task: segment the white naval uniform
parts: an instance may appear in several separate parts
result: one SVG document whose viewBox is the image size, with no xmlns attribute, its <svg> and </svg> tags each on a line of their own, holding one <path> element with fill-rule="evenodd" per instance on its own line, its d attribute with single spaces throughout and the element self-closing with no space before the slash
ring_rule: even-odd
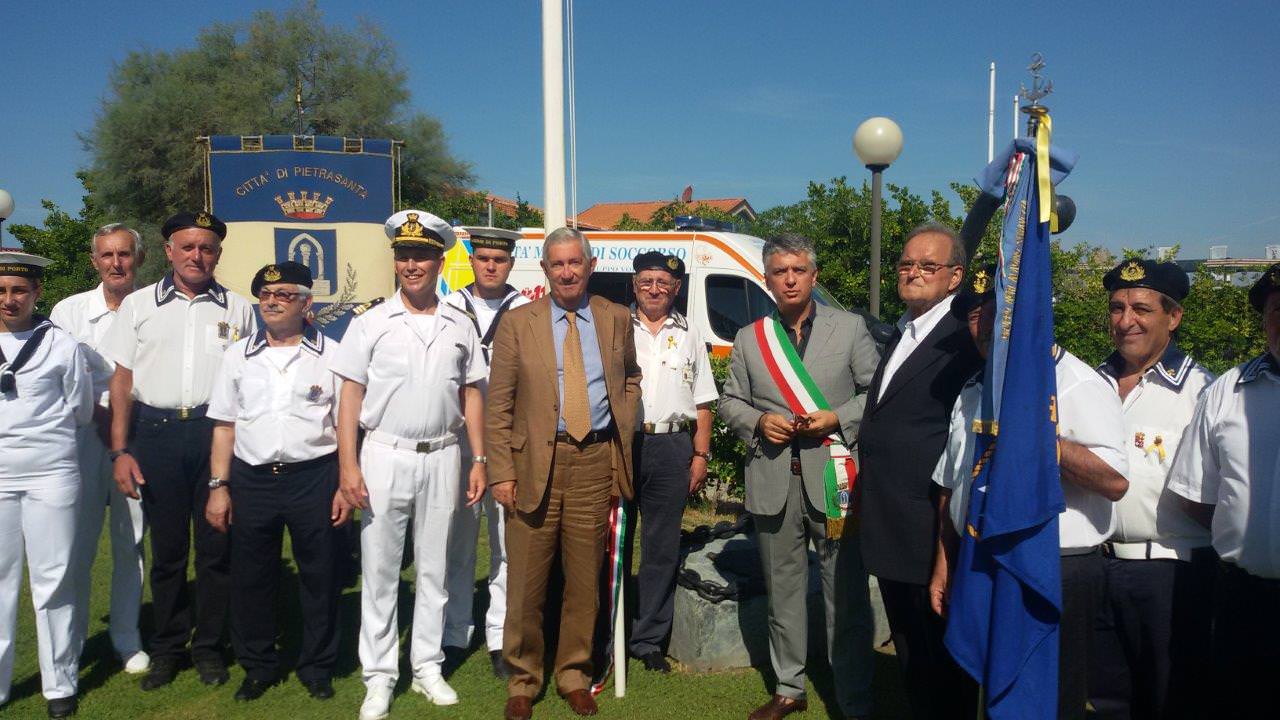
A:
<svg viewBox="0 0 1280 720">
<path fill-rule="evenodd" d="M 633 309 L 633 322 L 637 364 L 642 369 L 640 415 L 637 429 L 649 423 L 662 424 L 697 421 L 697 405 L 715 402 L 718 396 L 706 346 L 697 329 L 675 310 L 668 315 L 656 335 L 651 333 Z"/>
<path fill-rule="evenodd" d="M 489 558 L 488 590 L 489 603 L 485 616 L 486 647 L 490 651 L 502 651 L 506 609 L 506 586 L 507 564 L 505 546 L 505 518 L 501 508 L 487 491 L 480 503 L 466 508 L 465 492 L 467 486 L 463 482 L 451 529 L 446 572 L 447 597 L 443 646 L 469 648 L 473 630 L 473 605 L 479 521 L 482 511 L 487 519 Z M 466 312 L 474 311 L 475 323 L 485 352 L 491 351 L 491 342 L 486 346 L 483 341 L 500 313 L 531 302 L 523 294 L 508 286 L 506 295 L 498 300 L 487 300 L 471 295 L 469 287 L 450 293 L 442 301 Z M 463 478 L 467 478 L 470 471 L 472 452 L 464 429 L 459 434 Z M 487 376 L 480 383 L 481 390 L 487 395 Z"/>
<path fill-rule="evenodd" d="M 1057 385 L 1058 429 L 1060 437 L 1082 445 L 1121 475 L 1128 475 L 1128 462 L 1124 445 L 1124 429 L 1122 408 L 1118 396 L 1098 373 L 1069 352 L 1060 349 L 1055 371 Z M 981 375 L 964 386 L 953 408 L 947 445 L 933 473 L 934 483 L 952 491 L 949 509 L 954 528 L 964 528 L 976 443 L 972 427 L 980 409 L 982 394 Z M 1114 527 L 1113 502 L 1100 495 L 1090 492 L 1064 480 L 1062 484 L 1066 506 L 1059 518 L 1060 549 L 1067 551 L 1096 547 L 1110 536 Z"/>
<path fill-rule="evenodd" d="M 76 642 L 76 578 L 70 567 L 78 517 L 80 478 L 75 445 L 78 427 L 91 423 L 95 397 L 82 348 L 74 338 L 56 327 L 50 327 L 30 359 L 16 373 L 16 392 L 0 393 L 0 705 L 8 701 L 13 671 L 20 587 L 23 575 L 24 549 L 30 577 L 43 694 L 48 700 L 73 696 L 77 693 L 79 647 Z M 31 331 L 14 334 L 0 331 L 0 343 L 8 363 L 12 364 Z"/>
<path fill-rule="evenodd" d="M 398 678 L 398 586 L 406 532 L 412 521 L 416 578 L 410 662 L 415 678 L 438 674 L 443 659 L 442 644 L 446 559 L 449 531 L 459 492 L 461 463 L 458 436 L 464 429 L 460 393 L 463 386 L 481 381 L 488 375 L 478 336 L 468 316 L 441 301 L 432 316 L 408 313 L 399 292 L 352 321 L 330 366 L 334 374 L 366 386 L 359 422 L 366 431 L 359 459 L 371 507 L 362 513 L 362 606 L 359 651 L 366 686 L 393 686 Z"/>
<path fill-rule="evenodd" d="M 1259 578 L 1280 579 L 1280 363 L 1268 353 L 1224 373 L 1203 393 L 1180 445 L 1169 478 L 1168 490 L 1193 502 L 1215 506 L 1212 523 L 1212 544 L 1222 559 Z"/>
<path fill-rule="evenodd" d="M 140 500 L 130 498 L 119 491 L 113 479 L 113 465 L 93 423 L 81 427 L 76 435 L 82 484 L 81 514 L 73 556 L 74 570 L 77 580 L 77 646 L 82 650 L 88 634 L 93 568 L 104 521 L 104 507 L 110 510 L 109 534 L 112 556 L 112 565 L 108 629 L 113 648 L 120 657 L 126 659 L 143 649 L 138 624 L 145 577 L 143 543 L 145 524 Z M 97 288 L 62 299 L 51 311 L 50 320 L 81 343 L 94 384 L 94 392 L 102 409 L 108 407 L 108 384 L 115 365 L 97 351 L 117 314 L 107 306 L 103 285 L 99 284 Z"/>
</svg>

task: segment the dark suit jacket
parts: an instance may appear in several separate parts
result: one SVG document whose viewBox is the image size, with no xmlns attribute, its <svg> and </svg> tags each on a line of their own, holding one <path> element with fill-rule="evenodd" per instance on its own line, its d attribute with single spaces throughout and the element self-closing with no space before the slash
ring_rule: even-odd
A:
<svg viewBox="0 0 1280 720">
<path fill-rule="evenodd" d="M 499 326 L 494 342 L 486 408 L 485 440 L 490 485 L 513 480 L 517 481 L 516 506 L 523 513 L 536 512 L 549 486 L 559 414 L 559 399 L 556 352 L 551 321 L 550 296 L 507 312 Z M 631 449 L 640 394 L 641 371 L 636 361 L 631 317 L 627 308 L 593 294 L 589 300 L 604 371 L 609 405 L 618 434 L 613 442 L 613 468 L 615 492 L 628 499 L 632 498 Z"/>
<path fill-rule="evenodd" d="M 894 374 L 882 397 L 878 391 L 884 368 L 897 342 L 887 347 L 873 380 L 859 434 L 860 474 L 857 482 L 860 494 L 860 534 L 862 554 L 868 572 L 880 578 L 923 585 L 928 583 L 931 574 L 937 533 L 936 491 L 932 482 L 932 473 L 946 443 L 951 410 L 964 383 L 982 364 L 963 318 L 954 312 L 944 316 Z"/>
</svg>

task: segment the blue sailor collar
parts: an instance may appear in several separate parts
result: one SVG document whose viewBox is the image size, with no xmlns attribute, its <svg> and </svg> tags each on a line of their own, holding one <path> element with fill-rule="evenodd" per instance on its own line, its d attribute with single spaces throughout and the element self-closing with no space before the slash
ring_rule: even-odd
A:
<svg viewBox="0 0 1280 720">
<path fill-rule="evenodd" d="M 1176 342 L 1170 341 L 1161 357 L 1147 372 L 1153 371 L 1175 390 L 1180 390 L 1189 376 L 1195 361 L 1178 347 Z M 1113 379 L 1118 378 L 1123 370 L 1124 362 L 1118 351 L 1114 351 L 1097 369 Z"/>
<path fill-rule="evenodd" d="M 1268 373 L 1280 380 L 1280 363 L 1269 351 L 1264 353 L 1245 364 L 1240 374 L 1237 384 L 1245 384 L 1258 379 L 1264 373 Z"/>
<path fill-rule="evenodd" d="M 324 351 L 325 337 L 316 326 L 309 322 L 304 322 L 300 346 L 317 357 L 321 357 Z M 267 330 L 265 326 L 260 328 L 250 339 L 245 348 L 245 357 L 250 358 L 258 354 L 268 346 L 267 337 Z"/>
<path fill-rule="evenodd" d="M 677 310 L 673 307 L 664 321 L 664 326 L 668 321 L 676 328 L 683 331 L 688 331 L 688 323 L 686 318 Z M 637 305 L 633 303 L 631 306 L 631 314 L 634 325 L 642 323 L 639 313 Z"/>
<path fill-rule="evenodd" d="M 169 272 L 164 275 L 155 287 L 155 302 L 157 306 L 164 305 L 175 297 L 177 292 L 173 279 L 173 273 Z M 195 297 L 206 294 L 214 303 L 223 308 L 227 308 L 227 289 L 211 278 L 206 290 Z"/>
</svg>

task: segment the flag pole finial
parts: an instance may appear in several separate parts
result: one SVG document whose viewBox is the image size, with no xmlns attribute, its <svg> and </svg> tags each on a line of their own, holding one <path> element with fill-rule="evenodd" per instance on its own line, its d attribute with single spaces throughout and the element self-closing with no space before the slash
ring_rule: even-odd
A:
<svg viewBox="0 0 1280 720">
<path fill-rule="evenodd" d="M 1037 52 L 1031 56 L 1031 62 L 1027 68 L 1032 77 L 1032 86 L 1029 90 L 1025 85 L 1020 85 L 1019 96 L 1028 103 L 1021 107 L 1021 111 L 1029 115 L 1028 124 L 1028 133 L 1034 136 L 1034 126 L 1038 119 L 1048 113 L 1049 107 L 1041 105 L 1039 101 L 1053 92 L 1053 82 L 1042 77 L 1042 72 L 1046 65 L 1041 53 Z"/>
</svg>

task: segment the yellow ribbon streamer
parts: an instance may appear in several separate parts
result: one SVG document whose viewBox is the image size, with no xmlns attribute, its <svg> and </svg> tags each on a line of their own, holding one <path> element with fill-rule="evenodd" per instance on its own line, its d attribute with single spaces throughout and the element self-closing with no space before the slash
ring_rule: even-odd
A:
<svg viewBox="0 0 1280 720">
<path fill-rule="evenodd" d="M 1039 193 L 1039 222 L 1051 222 L 1051 232 L 1057 232 L 1057 217 L 1054 211 L 1053 190 L 1051 179 L 1050 151 L 1051 121 L 1050 116 L 1046 113 L 1038 117 L 1036 129 L 1037 175 Z"/>
</svg>

